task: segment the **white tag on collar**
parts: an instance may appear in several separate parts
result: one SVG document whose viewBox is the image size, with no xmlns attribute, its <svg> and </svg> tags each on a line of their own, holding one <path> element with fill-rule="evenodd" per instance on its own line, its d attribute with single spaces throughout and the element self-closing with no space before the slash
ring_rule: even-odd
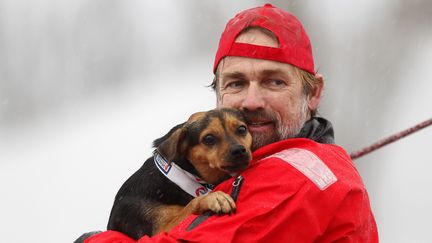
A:
<svg viewBox="0 0 432 243">
<path fill-rule="evenodd" d="M 194 197 L 205 195 L 212 191 L 213 185 L 207 183 L 200 178 L 186 171 L 181 168 L 174 162 L 169 163 L 163 156 L 156 151 L 154 151 L 154 161 L 156 166 L 160 171 L 163 174 L 170 180 L 181 188 L 190 195 Z"/>
</svg>

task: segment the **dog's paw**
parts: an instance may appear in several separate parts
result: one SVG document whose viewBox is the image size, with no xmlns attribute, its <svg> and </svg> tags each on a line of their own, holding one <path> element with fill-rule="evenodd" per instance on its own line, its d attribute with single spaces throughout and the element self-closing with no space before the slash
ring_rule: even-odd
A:
<svg viewBox="0 0 432 243">
<path fill-rule="evenodd" d="M 231 196 L 225 193 L 220 191 L 215 191 L 217 192 L 212 192 L 204 196 L 197 198 L 195 198 L 199 200 L 199 207 L 198 212 L 201 214 L 207 211 L 211 211 L 219 215 L 224 214 L 228 214 L 235 213 L 236 209 L 236 205 L 234 201 Z"/>
</svg>

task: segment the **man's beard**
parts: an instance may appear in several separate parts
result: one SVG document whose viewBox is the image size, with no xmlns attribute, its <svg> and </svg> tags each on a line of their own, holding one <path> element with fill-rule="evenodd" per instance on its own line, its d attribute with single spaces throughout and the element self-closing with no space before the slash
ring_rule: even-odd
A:
<svg viewBox="0 0 432 243">
<path fill-rule="evenodd" d="M 279 141 L 295 137 L 300 131 L 307 119 L 309 110 L 308 111 L 308 106 L 307 99 L 303 98 L 298 111 L 295 113 L 295 117 L 290 117 L 290 120 L 282 121 L 282 118 L 276 112 L 263 110 L 251 111 L 243 111 L 248 122 L 253 121 L 266 120 L 266 121 L 270 120 L 274 124 L 275 128 L 272 133 L 256 133 L 256 132 L 252 134 L 253 141 L 252 148 L 253 151 L 266 145 Z"/>
</svg>

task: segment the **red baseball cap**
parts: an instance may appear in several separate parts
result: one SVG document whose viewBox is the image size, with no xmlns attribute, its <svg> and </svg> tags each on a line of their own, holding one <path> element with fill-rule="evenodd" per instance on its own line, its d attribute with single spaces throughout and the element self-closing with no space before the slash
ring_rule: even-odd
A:
<svg viewBox="0 0 432 243">
<path fill-rule="evenodd" d="M 290 64 L 315 75 L 312 49 L 309 38 L 300 21 L 293 15 L 287 11 L 273 6 L 270 3 L 263 6 L 245 10 L 238 14 L 228 22 L 224 31 L 221 36 L 218 49 L 216 54 L 213 71 L 215 73 L 219 63 L 225 56 L 236 56 L 263 59 L 281 62 Z M 268 30 L 275 34 L 279 42 L 279 48 L 243 43 L 239 43 L 235 42 L 236 37 L 247 27 L 260 27 Z"/>
</svg>

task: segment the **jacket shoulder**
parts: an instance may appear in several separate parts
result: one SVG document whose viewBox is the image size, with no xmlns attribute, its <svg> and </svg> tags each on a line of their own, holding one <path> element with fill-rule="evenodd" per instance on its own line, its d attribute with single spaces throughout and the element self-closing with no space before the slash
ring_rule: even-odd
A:
<svg viewBox="0 0 432 243">
<path fill-rule="evenodd" d="M 350 187 L 346 189 L 352 189 L 351 187 L 356 187 L 365 188 L 358 172 L 349 156 L 344 149 L 339 146 L 331 144 L 321 144 L 308 139 L 294 139 L 291 141 L 279 145 L 277 150 L 265 156 L 262 160 L 269 159 L 276 159 L 282 162 L 306 178 L 322 191 L 334 184 L 343 187 Z"/>
</svg>

